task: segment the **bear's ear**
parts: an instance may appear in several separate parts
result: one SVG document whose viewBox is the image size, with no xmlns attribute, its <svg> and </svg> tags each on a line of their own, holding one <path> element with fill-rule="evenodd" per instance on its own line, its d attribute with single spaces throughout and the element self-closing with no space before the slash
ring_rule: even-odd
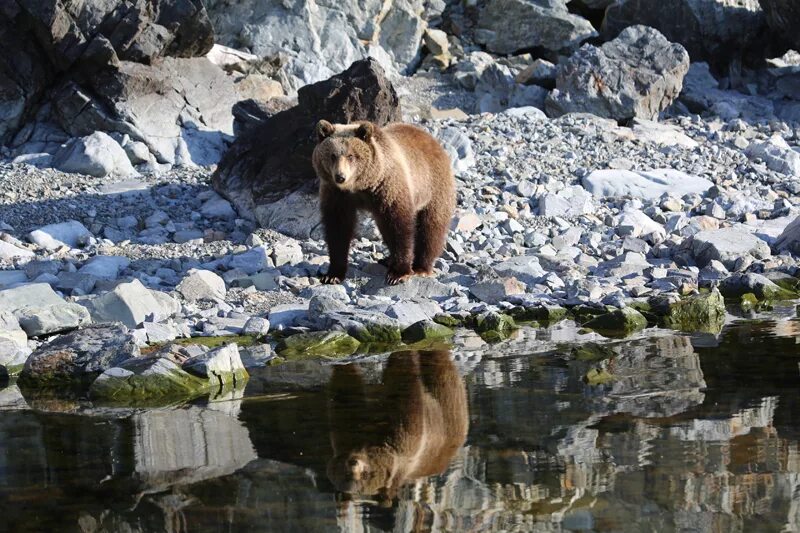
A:
<svg viewBox="0 0 800 533">
<path fill-rule="evenodd" d="M 374 134 L 375 128 L 374 124 L 369 122 L 365 122 L 360 124 L 355 134 L 356 137 L 366 142 L 370 142 Z"/>
<path fill-rule="evenodd" d="M 319 143 L 334 133 L 335 127 L 329 122 L 325 120 L 321 120 L 316 124 L 316 130 L 317 140 Z"/>
</svg>

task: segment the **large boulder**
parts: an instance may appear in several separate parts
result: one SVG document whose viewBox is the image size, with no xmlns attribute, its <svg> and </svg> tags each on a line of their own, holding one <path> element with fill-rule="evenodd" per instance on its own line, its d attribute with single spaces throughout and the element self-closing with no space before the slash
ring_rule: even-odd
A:
<svg viewBox="0 0 800 533">
<path fill-rule="evenodd" d="M 7 289 L 0 290 L 0 309 L 12 313 L 25 333 L 29 336 L 41 336 L 73 330 L 91 322 L 89 313 L 79 304 L 67 302 L 54 291 L 48 283 L 33 283 Z"/>
<path fill-rule="evenodd" d="M 164 56 L 187 57 L 205 54 L 212 47 L 214 38 L 212 27 L 201 0 L 126 0 L 121 2 L 73 0 L 4 1 L 0 7 L 0 43 L 4 52 L 0 60 L 0 143 L 7 143 L 32 111 L 47 87 L 63 73 L 76 78 L 91 78 L 93 73 L 121 60 L 147 63 Z"/>
<path fill-rule="evenodd" d="M 691 247 L 692 254 L 699 266 L 704 267 L 713 260 L 721 261 L 730 271 L 735 269 L 737 260 L 750 256 L 756 259 L 765 259 L 771 255 L 770 247 L 766 242 L 748 231 L 731 227 L 722 229 L 701 231 L 693 236 L 686 244 Z"/>
<path fill-rule="evenodd" d="M 644 26 L 632 26 L 622 31 L 617 38 L 598 47 L 586 44 L 558 68 L 556 88 L 546 100 L 546 109 L 552 117 L 571 112 L 587 112 L 602 117 L 618 120 L 628 120 L 636 117 L 654 120 L 681 92 L 683 78 L 689 69 L 689 56 L 681 44 L 671 43 L 657 30 Z"/>
<path fill-rule="evenodd" d="M 657 29 L 671 41 L 683 45 L 693 61 L 707 61 L 723 66 L 752 47 L 761 48 L 759 39 L 765 26 L 765 18 L 757 0 L 618 0 L 606 10 L 602 30 L 605 37 L 611 39 L 631 25 L 641 24 Z"/>
<path fill-rule="evenodd" d="M 132 165 L 124 149 L 112 138 L 104 132 L 98 131 L 86 137 L 74 139 L 68 143 L 54 155 L 53 165 L 61 171 L 82 174 L 98 177 L 103 177 L 109 175 L 116 175 L 124 177 L 138 174 Z"/>
<path fill-rule="evenodd" d="M 298 93 L 298 105 L 267 118 L 258 126 L 249 129 L 237 139 L 222 159 L 213 177 L 213 185 L 219 193 L 231 200 L 240 214 L 253 218 L 266 227 L 278 227 L 298 238 L 306 238 L 314 225 L 305 225 L 302 230 L 292 231 L 292 224 L 283 225 L 281 219 L 276 213 L 285 211 L 276 207 L 275 202 L 298 190 L 310 191 L 315 189 L 316 178 L 311 163 L 311 155 L 315 146 L 314 129 L 318 120 L 324 119 L 334 123 L 345 123 L 367 119 L 381 125 L 401 119 L 399 100 L 394 89 L 375 60 L 368 59 L 355 62 L 345 71 L 325 81 L 303 87 Z M 315 214 L 313 207 L 309 213 Z"/>
<path fill-rule="evenodd" d="M 688 194 L 701 194 L 713 186 L 712 182 L 706 179 L 691 175 L 672 169 L 656 169 L 648 171 L 634 171 L 619 169 L 603 169 L 593 171 L 582 178 L 582 185 L 596 197 L 624 197 L 628 196 L 648 200 L 654 200 L 666 193 L 678 197 Z"/>
<path fill-rule="evenodd" d="M 321 81 L 348 67 L 352 62 L 370 55 L 383 58 L 387 64 L 401 71 L 406 71 L 417 63 L 423 33 L 427 26 L 423 13 L 426 2 L 422 0 L 396 0 L 388 3 L 381 0 L 295 0 L 288 2 L 281 0 L 247 0 L 236 2 L 225 0 L 207 0 L 206 4 L 215 27 L 218 41 L 222 44 L 236 48 L 245 48 L 258 56 L 276 60 L 282 64 L 280 75 L 285 89 L 293 91 L 307 84 Z"/>
<path fill-rule="evenodd" d="M 758 0 L 766 15 L 766 20 L 768 25 L 771 30 L 787 41 L 787 44 L 796 50 L 800 50 L 800 33 L 797 28 L 800 28 L 800 4 L 795 0 Z"/>
<path fill-rule="evenodd" d="M 476 38 L 494 53 L 508 54 L 531 48 L 542 48 L 553 51 L 574 50 L 584 41 L 598 35 L 588 20 L 569 12 L 565 0 L 493 0 L 484 7 L 479 17 Z"/>
</svg>

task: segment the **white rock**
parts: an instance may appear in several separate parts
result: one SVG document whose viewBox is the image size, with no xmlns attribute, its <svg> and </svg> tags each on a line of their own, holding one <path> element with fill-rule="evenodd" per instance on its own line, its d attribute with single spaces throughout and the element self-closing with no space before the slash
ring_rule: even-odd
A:
<svg viewBox="0 0 800 533">
<path fill-rule="evenodd" d="M 119 284 L 111 291 L 85 303 L 94 321 L 99 323 L 106 322 L 121 322 L 133 330 L 150 317 L 156 316 L 162 309 L 150 290 L 145 287 L 139 280 L 134 280 L 128 283 Z"/>
<path fill-rule="evenodd" d="M 680 146 L 688 148 L 693 148 L 699 145 L 697 142 L 682 132 L 678 127 L 641 118 L 633 118 L 633 131 L 638 139 L 665 146 Z"/>
<path fill-rule="evenodd" d="M 191 358 L 183 363 L 182 368 L 186 371 L 193 374 L 211 379 L 216 383 L 214 384 L 236 382 L 236 378 L 245 377 L 247 373 L 242 363 L 237 344 L 232 343 Z"/>
<path fill-rule="evenodd" d="M 236 213 L 229 201 L 216 194 L 203 203 L 201 208 L 201 212 L 206 218 L 231 219 L 236 217 Z"/>
<path fill-rule="evenodd" d="M 447 127 L 437 131 L 437 137 L 450 156 L 454 173 L 459 175 L 475 165 L 475 158 L 472 148 L 472 144 L 468 136 L 458 129 L 453 127 Z"/>
<path fill-rule="evenodd" d="M 272 257 L 274 261 L 274 265 L 277 267 L 287 264 L 293 265 L 303 261 L 303 254 L 299 243 L 293 239 L 286 239 L 285 241 L 276 242 L 273 246 Z"/>
<path fill-rule="evenodd" d="M 27 258 L 32 257 L 35 255 L 32 251 L 18 247 L 10 243 L 0 240 L 0 260 L 9 260 L 17 258 Z"/>
<path fill-rule="evenodd" d="M 758 158 L 763 160 L 769 168 L 775 171 L 792 176 L 800 176 L 800 152 L 794 150 L 788 144 L 780 135 L 775 135 L 765 142 L 752 142 L 744 152 L 751 158 Z"/>
<path fill-rule="evenodd" d="M 523 294 L 526 288 L 525 285 L 514 277 L 480 282 L 476 283 L 470 287 L 470 291 L 474 297 L 486 303 L 492 304 L 496 304 L 506 300 L 509 296 Z"/>
<path fill-rule="evenodd" d="M 500 276 L 512 276 L 527 284 L 535 284 L 545 273 L 537 257 L 524 255 L 509 259 L 500 263 L 494 265 L 493 268 Z"/>
<path fill-rule="evenodd" d="M 245 335 L 262 336 L 268 334 L 270 327 L 270 323 L 267 319 L 259 317 L 253 317 L 248 319 L 242 330 L 242 334 Z"/>
<path fill-rule="evenodd" d="M 417 301 L 409 300 L 402 300 L 389 306 L 386 315 L 397 320 L 403 328 L 424 320 L 431 320 L 433 317 L 442 312 L 441 308 L 437 303 L 430 300 L 421 300 Z"/>
<path fill-rule="evenodd" d="M 735 270 L 736 261 L 749 255 L 759 260 L 771 256 L 770 246 L 758 237 L 742 229 L 734 228 L 724 228 L 716 230 L 701 231 L 694 235 L 691 241 L 691 247 L 692 253 L 699 266 L 704 267 L 713 260 L 721 261 L 725 267 L 732 271 Z"/>
<path fill-rule="evenodd" d="M 268 317 L 270 327 L 274 330 L 281 330 L 296 325 L 301 320 L 307 317 L 309 307 L 309 303 L 307 302 L 292 304 L 281 304 L 271 307 Z"/>
<path fill-rule="evenodd" d="M 79 222 L 71 219 L 70 221 L 47 225 L 30 232 L 27 237 L 33 243 L 47 250 L 53 250 L 63 246 L 74 248 L 87 244 L 92 237 L 91 233 L 84 225 Z"/>
<path fill-rule="evenodd" d="M 628 196 L 645 200 L 655 200 L 659 198 L 665 193 L 675 196 L 696 193 L 700 194 L 712 187 L 713 183 L 708 180 L 671 169 L 658 169 L 647 171 L 633 171 L 618 169 L 605 169 L 593 171 L 582 179 L 583 186 L 595 197 L 623 197 Z"/>
<path fill-rule="evenodd" d="M 97 177 L 103 177 L 108 175 L 129 176 L 138 175 L 131 163 L 124 149 L 111 137 L 105 133 L 98 131 L 88 136 L 71 140 L 56 153 L 53 160 L 53 165 L 61 171 L 89 175 Z"/>
<path fill-rule="evenodd" d="M 192 269 L 177 287 L 177 291 L 188 301 L 224 299 L 226 292 L 225 282 L 220 276 L 211 271 L 205 270 Z"/>
<path fill-rule="evenodd" d="M 666 232 L 663 226 L 653 220 L 640 210 L 630 208 L 623 211 L 619 218 L 617 225 L 617 231 L 622 235 L 628 235 L 634 237 L 638 237 L 653 234 L 657 235 L 659 239 L 663 240 L 666 236 Z"/>
</svg>

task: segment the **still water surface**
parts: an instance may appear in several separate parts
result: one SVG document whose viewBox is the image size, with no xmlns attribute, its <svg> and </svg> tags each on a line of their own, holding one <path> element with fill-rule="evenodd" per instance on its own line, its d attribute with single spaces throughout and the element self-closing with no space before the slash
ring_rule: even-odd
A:
<svg viewBox="0 0 800 533">
<path fill-rule="evenodd" d="M 534 355 L 512 356 L 490 349 L 478 359 L 453 358 L 447 351 L 405 352 L 352 365 L 287 364 L 254 371 L 243 398 L 160 409 L 123 410 L 20 396 L 14 385 L 0 392 L 0 528 L 9 531 L 146 532 L 357 531 L 800 531 L 800 345 L 800 321 L 737 322 L 715 338 L 667 335 L 610 344 L 567 346 Z"/>
</svg>

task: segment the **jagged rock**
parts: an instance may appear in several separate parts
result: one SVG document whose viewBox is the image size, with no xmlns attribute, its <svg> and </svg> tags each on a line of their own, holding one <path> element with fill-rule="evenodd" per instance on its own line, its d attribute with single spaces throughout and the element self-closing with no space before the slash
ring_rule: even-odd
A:
<svg viewBox="0 0 800 533">
<path fill-rule="evenodd" d="M 93 380 L 100 373 L 129 359 L 139 357 L 140 351 L 128 329 L 122 325 L 111 325 L 107 326 L 93 326 L 60 336 L 36 349 L 27 360 L 20 376 L 20 383 L 24 385 L 48 385 L 74 381 L 86 383 Z"/>
<path fill-rule="evenodd" d="M 104 256 L 98 255 L 88 260 L 78 271 L 79 273 L 93 276 L 99 279 L 110 280 L 116 280 L 121 270 L 125 269 L 131 263 L 128 258 L 121 256 Z"/>
<path fill-rule="evenodd" d="M 398 96 L 375 60 L 368 59 L 355 62 L 344 72 L 325 81 L 303 87 L 298 92 L 298 105 L 268 118 L 260 125 L 252 128 L 235 141 L 223 158 L 213 176 L 213 185 L 218 192 L 233 202 L 240 214 L 254 218 L 264 226 L 286 231 L 295 238 L 308 238 L 311 227 L 307 226 L 296 229 L 275 214 L 282 202 L 273 203 L 299 188 L 313 189 L 316 179 L 310 162 L 315 142 L 313 133 L 317 120 L 324 119 L 334 123 L 346 123 L 359 120 L 370 120 L 381 125 L 401 119 Z M 313 215 L 313 208 L 301 211 L 305 215 Z"/>
<path fill-rule="evenodd" d="M 415 323 L 403 330 L 402 335 L 403 342 L 409 344 L 426 340 L 431 340 L 446 339 L 451 337 L 455 334 L 452 329 L 431 320 L 423 320 Z"/>
<path fill-rule="evenodd" d="M 800 152 L 792 149 L 784 139 L 779 135 L 774 135 L 769 140 L 762 142 L 754 142 L 748 145 L 745 151 L 749 158 L 758 158 L 765 162 L 768 167 L 773 170 L 787 175 L 800 177 Z"/>
<path fill-rule="evenodd" d="M 767 243 L 755 235 L 744 230 L 733 228 L 722 228 L 724 229 L 702 231 L 694 235 L 687 245 L 690 245 L 693 256 L 700 267 L 704 267 L 713 260 L 721 261 L 729 270 L 734 270 L 737 259 L 748 255 L 758 259 L 763 259 L 771 255 L 770 247 Z"/>
<path fill-rule="evenodd" d="M 688 194 L 701 194 L 713 186 L 712 182 L 706 179 L 694 176 L 672 169 L 656 169 L 648 171 L 632 171 L 621 169 L 605 169 L 593 171 L 582 178 L 582 184 L 589 192 L 598 197 L 622 197 L 629 196 L 646 200 L 656 200 L 666 193 L 678 197 Z"/>
<path fill-rule="evenodd" d="M 532 285 L 538 282 L 546 273 L 542 267 L 539 260 L 536 256 L 524 255 L 509 259 L 493 265 L 493 270 L 502 276 L 512 276 L 526 284 Z"/>
<path fill-rule="evenodd" d="M 774 248 L 777 250 L 790 250 L 797 254 L 800 254 L 800 216 L 799 216 L 785 227 L 784 229 L 774 242 Z"/>
<path fill-rule="evenodd" d="M 248 379 L 248 374 L 242 363 L 237 345 L 232 343 L 193 357 L 183 363 L 182 368 L 192 374 L 209 380 L 214 387 L 227 384 L 240 385 Z"/>
<path fill-rule="evenodd" d="M 119 60 L 148 63 L 157 58 L 167 56 L 185 57 L 203 55 L 212 47 L 214 38 L 212 27 L 200 0 L 164 0 L 119 2 L 64 0 L 38 0 L 31 2 L 7 3 L 0 8 L 0 42 L 5 52 L 0 60 L 0 125 L 0 144 L 5 143 L 27 117 L 49 84 L 63 73 L 78 77 L 91 78 L 97 71 L 119 65 Z M 80 135 L 88 135 L 94 131 L 86 131 Z"/>
<path fill-rule="evenodd" d="M 88 136 L 72 140 L 61 148 L 54 156 L 52 165 L 62 171 L 100 177 L 112 175 L 126 177 L 138 174 L 132 165 L 124 149 L 112 138 L 104 132 L 98 131 Z"/>
<path fill-rule="evenodd" d="M 765 13 L 766 17 L 766 21 L 770 29 L 778 34 L 789 43 L 788 44 L 796 50 L 800 50 L 800 35 L 797 28 L 800 27 L 800 4 L 793 0 L 758 0 Z"/>
<path fill-rule="evenodd" d="M 47 283 L 34 283 L 0 291 L 0 309 L 12 312 L 28 336 L 38 336 L 74 330 L 91 322 L 89 315 L 83 307 L 77 304 L 65 302 Z"/>
<path fill-rule="evenodd" d="M 524 283 L 521 282 L 514 277 L 510 277 L 494 280 L 490 280 L 476 283 L 470 287 L 471 294 L 481 301 L 491 304 L 496 304 L 502 301 L 507 301 L 510 296 L 523 294 L 526 288 Z"/>
<path fill-rule="evenodd" d="M 622 31 L 617 38 L 598 47 L 585 45 L 558 67 L 556 86 L 547 99 L 546 106 L 549 115 L 556 116 L 571 112 L 587 112 L 598 116 L 619 120 L 627 120 L 635 117 L 654 119 L 677 97 L 681 90 L 683 78 L 689 67 L 689 55 L 681 45 L 669 42 L 658 30 L 644 26 L 631 26 Z"/>
<path fill-rule="evenodd" d="M 475 38 L 484 43 L 489 50 L 502 54 L 510 54 L 524 49 L 539 48 L 555 51 L 574 50 L 585 40 L 597 36 L 597 33 L 588 21 L 579 16 L 571 14 L 563 0 L 547 0 L 543 1 L 525 0 L 495 0 L 489 3 L 481 10 L 478 25 L 479 30 Z"/>
<path fill-rule="evenodd" d="M 671 41 L 682 45 L 687 50 L 693 61 L 712 61 L 724 68 L 731 60 L 736 59 L 751 48 L 760 47 L 765 18 L 757 0 L 682 0 L 678 2 L 665 2 L 658 0 L 618 0 L 606 10 L 602 31 L 606 39 L 612 38 L 631 25 L 639 24 L 655 28 Z"/>
<path fill-rule="evenodd" d="M 450 127 L 446 127 L 436 132 L 436 136 L 450 156 L 454 173 L 458 175 L 471 168 L 475 165 L 475 159 L 470 138 L 456 128 Z"/>
</svg>

